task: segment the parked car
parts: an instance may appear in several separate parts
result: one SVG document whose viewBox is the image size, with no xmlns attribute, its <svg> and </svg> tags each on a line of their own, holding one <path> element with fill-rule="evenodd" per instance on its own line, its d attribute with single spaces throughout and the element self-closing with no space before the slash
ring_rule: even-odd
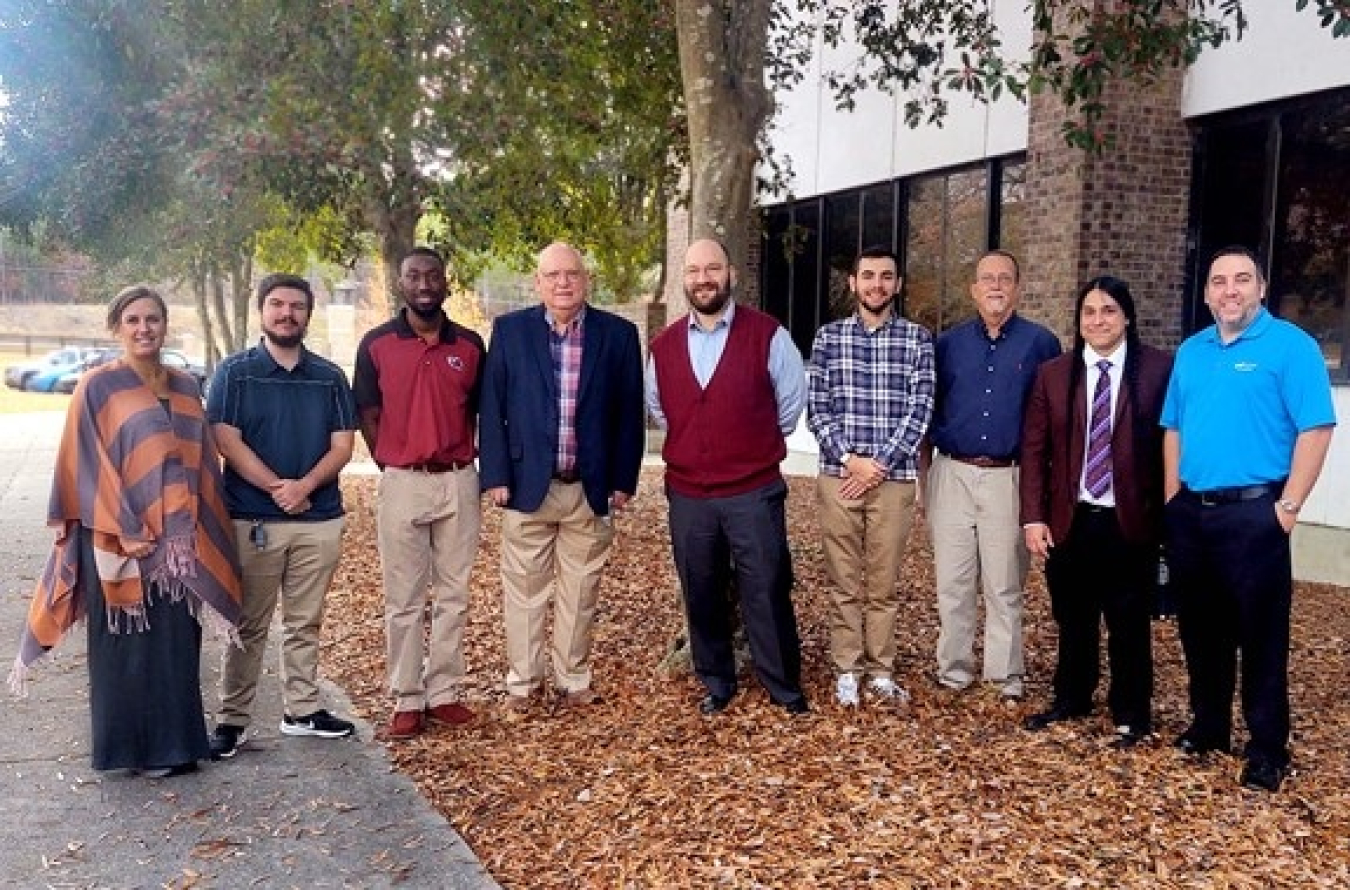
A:
<svg viewBox="0 0 1350 890">
<path fill-rule="evenodd" d="M 79 365 L 70 369 L 54 382 L 51 391 L 66 393 L 72 393 L 83 373 L 90 369 L 120 356 L 120 350 L 110 349 L 100 351 Z M 196 379 L 204 398 L 209 382 L 205 366 L 191 360 L 180 351 L 166 349 L 161 351 L 161 360 L 164 365 L 186 371 Z"/>
<path fill-rule="evenodd" d="M 90 352 L 81 363 L 70 369 L 53 383 L 51 391 L 61 393 L 72 393 L 84 372 L 108 362 L 120 356 L 121 352 L 120 348 L 105 348 Z"/>
<path fill-rule="evenodd" d="M 50 391 L 55 380 L 81 364 L 92 350 L 80 347 L 64 347 L 49 353 L 38 361 L 7 366 L 5 370 L 5 384 L 11 388 L 18 389 L 35 389 L 41 391 Z"/>
<path fill-rule="evenodd" d="M 209 385 L 209 379 L 206 367 L 202 364 L 191 360 L 181 352 L 166 349 L 161 351 L 161 361 L 165 366 L 177 368 L 188 372 L 196 379 L 203 398 L 206 396 Z"/>
</svg>

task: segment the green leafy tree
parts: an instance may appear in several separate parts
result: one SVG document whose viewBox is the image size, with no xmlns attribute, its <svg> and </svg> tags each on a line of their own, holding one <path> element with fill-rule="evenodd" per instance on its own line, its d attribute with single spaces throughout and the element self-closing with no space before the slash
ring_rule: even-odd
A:
<svg viewBox="0 0 1350 890">
<path fill-rule="evenodd" d="M 118 273 L 140 279 L 177 278 L 191 285 L 204 329 L 208 361 L 240 345 L 244 327 L 258 192 L 241 192 L 238 200 L 224 202 L 186 169 L 177 138 L 164 128 L 159 106 L 167 86 L 180 76 L 184 45 L 180 34 L 159 24 L 141 3 L 70 1 L 49 3 L 13 2 L 0 18 L 0 82 L 9 98 L 4 115 L 0 217 L 33 240 L 75 246 L 99 260 L 105 278 Z"/>
</svg>

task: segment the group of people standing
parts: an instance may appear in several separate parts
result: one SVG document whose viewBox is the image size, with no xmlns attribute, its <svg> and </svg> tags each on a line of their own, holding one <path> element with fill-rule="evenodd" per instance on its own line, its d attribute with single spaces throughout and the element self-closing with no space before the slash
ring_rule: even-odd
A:
<svg viewBox="0 0 1350 890">
<path fill-rule="evenodd" d="M 339 560 L 344 521 L 339 479 L 359 430 L 381 472 L 376 492 L 392 739 L 476 719 L 463 697 L 469 578 L 479 543 L 482 495 L 503 511 L 500 568 L 505 623 L 507 711 L 522 714 L 542 695 L 568 708 L 599 704 L 589 659 L 602 574 L 615 537 L 614 518 L 636 494 L 648 414 L 662 430 L 670 533 L 703 715 L 728 709 L 739 688 L 733 635 L 742 624 L 758 681 L 786 714 L 806 713 L 781 462 L 802 413 L 820 445 L 819 517 L 831 586 L 829 647 L 841 706 L 908 699 L 895 674 L 899 568 L 909 530 L 921 506 L 932 534 L 939 618 L 936 683 L 957 692 L 982 679 L 1012 701 L 1024 696 L 1022 609 L 1029 556 L 1042 557 L 1060 641 L 1051 704 L 1024 722 L 1033 731 L 1093 713 L 1101 622 L 1106 624 L 1116 747 L 1132 747 L 1152 733 L 1151 593 L 1159 543 L 1167 541 L 1195 720 L 1176 743 L 1190 755 L 1230 750 L 1237 653 L 1242 652 L 1242 703 L 1250 734 L 1243 784 L 1275 791 L 1288 768 L 1289 532 L 1321 469 L 1335 421 L 1325 367 L 1312 340 L 1262 307 L 1265 283 L 1255 257 L 1239 247 L 1219 252 L 1208 271 L 1205 298 L 1217 322 L 1186 341 L 1175 359 L 1143 343 L 1129 286 L 1110 276 L 1090 280 L 1078 294 L 1070 354 L 1050 330 L 1017 315 L 1022 276 L 1015 256 L 995 249 L 979 259 L 970 289 L 977 315 L 936 338 L 899 314 L 900 262 L 887 248 L 863 250 L 847 280 L 856 311 L 819 329 L 806 363 L 778 321 L 733 299 L 738 273 L 716 240 L 690 244 L 681 271 L 690 312 L 653 338 L 644 370 L 636 326 L 590 303 L 590 276 L 577 249 L 557 242 L 541 252 L 534 280 L 540 304 L 497 318 L 490 344 L 446 315 L 447 267 L 435 250 L 415 248 L 399 266 L 400 310 L 360 341 L 352 386 L 338 367 L 303 346 L 315 299 L 304 278 L 273 274 L 257 286 L 262 340 L 217 367 L 204 410 L 192 380 L 158 361 L 168 325 L 164 300 L 144 286 L 119 293 L 107 316 L 124 358 L 87 374 L 72 402 L 57 462 L 49 519 L 59 537 L 37 589 L 13 682 L 80 617 L 88 622 L 94 767 L 169 775 L 236 754 L 247 735 L 270 621 L 281 604 L 282 734 L 347 737 L 355 726 L 319 707 L 317 668 L 324 599 Z M 198 677 L 201 624 L 211 618 L 230 630 L 216 727 L 208 736 Z M 974 646 L 981 592 L 985 610 L 983 667 L 977 668 Z"/>
</svg>

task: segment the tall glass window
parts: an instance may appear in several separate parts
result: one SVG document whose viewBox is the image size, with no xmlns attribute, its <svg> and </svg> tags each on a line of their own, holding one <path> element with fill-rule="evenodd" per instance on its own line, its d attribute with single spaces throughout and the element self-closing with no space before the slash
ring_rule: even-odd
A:
<svg viewBox="0 0 1350 890">
<path fill-rule="evenodd" d="M 1197 179 L 1192 217 L 1196 247 L 1185 314 L 1186 330 L 1191 333 L 1213 322 L 1204 302 L 1204 277 L 1213 251 L 1235 243 L 1255 250 L 1265 260 L 1268 279 L 1267 304 L 1272 312 L 1299 325 L 1318 341 L 1332 377 L 1343 381 L 1350 377 L 1350 359 L 1345 348 L 1350 335 L 1347 295 L 1350 291 L 1350 89 L 1342 89 L 1203 120 L 1197 131 Z"/>
<path fill-rule="evenodd" d="M 848 286 L 848 278 L 854 260 L 860 248 L 862 192 L 851 191 L 826 198 L 827 230 L 827 241 L 826 260 L 828 271 L 826 298 L 826 309 L 821 322 L 846 316 L 851 310 L 851 298 Z"/>
<path fill-rule="evenodd" d="M 853 312 L 853 300 L 846 281 L 859 250 L 880 244 L 898 252 L 904 269 L 903 308 L 905 315 L 938 333 L 973 314 L 968 287 L 976 258 L 995 243 L 1015 249 L 1021 242 L 1024 160 L 1012 157 L 949 172 L 882 182 L 833 194 L 765 208 L 761 305 L 785 324 L 803 353 L 808 352 L 819 325 Z M 990 207 L 991 195 L 998 205 Z"/>
</svg>

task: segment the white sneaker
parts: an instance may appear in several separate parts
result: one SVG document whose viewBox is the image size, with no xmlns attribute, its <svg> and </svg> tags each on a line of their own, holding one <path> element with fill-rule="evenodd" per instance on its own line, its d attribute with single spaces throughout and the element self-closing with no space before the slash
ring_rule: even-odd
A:
<svg viewBox="0 0 1350 890">
<path fill-rule="evenodd" d="M 886 677 L 874 677 L 869 684 L 869 689 L 871 693 L 879 697 L 898 703 L 904 703 L 909 701 L 910 695 L 890 678 Z"/>
<path fill-rule="evenodd" d="M 837 682 L 836 695 L 838 701 L 842 706 L 855 707 L 859 705 L 860 701 L 857 678 L 853 674 L 845 673 L 839 675 Z"/>
</svg>

